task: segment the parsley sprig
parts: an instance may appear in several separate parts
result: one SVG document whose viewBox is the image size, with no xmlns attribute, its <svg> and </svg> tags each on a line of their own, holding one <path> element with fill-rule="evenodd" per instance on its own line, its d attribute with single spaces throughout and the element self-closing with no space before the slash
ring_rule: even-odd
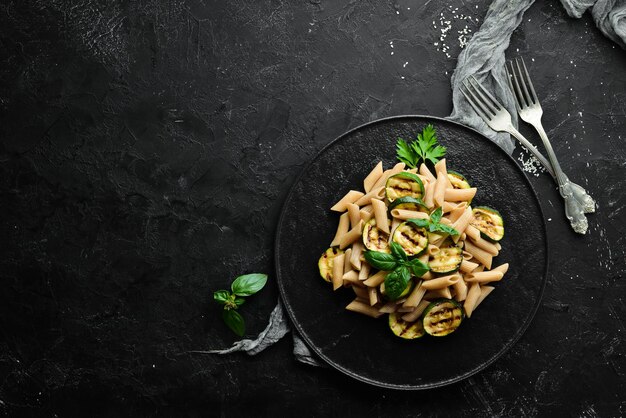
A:
<svg viewBox="0 0 626 418">
<path fill-rule="evenodd" d="M 443 213 L 441 206 L 434 211 L 430 215 L 429 219 L 410 219 L 406 221 L 412 223 L 415 225 L 422 228 L 427 228 L 429 232 L 442 232 L 451 235 L 458 235 L 458 231 L 454 228 L 450 226 L 440 223 Z"/>
<path fill-rule="evenodd" d="M 429 161 L 435 165 L 446 153 L 446 148 L 437 143 L 436 129 L 430 124 L 423 128 L 422 132 L 417 135 L 417 139 L 409 143 L 405 142 L 402 138 L 398 138 L 397 145 L 397 159 L 411 168 L 415 168 L 422 162 Z"/>
<path fill-rule="evenodd" d="M 253 273 L 240 276 L 235 279 L 231 285 L 231 291 L 225 290 L 219 290 L 214 292 L 214 300 L 223 306 L 222 317 L 227 326 L 237 335 L 241 337 L 245 331 L 245 322 L 242 316 L 236 311 L 245 301 L 244 297 L 250 296 L 258 292 L 265 286 L 268 276 L 265 274 Z"/>
<path fill-rule="evenodd" d="M 397 299 L 406 288 L 412 276 L 420 277 L 429 271 L 429 267 L 417 258 L 409 259 L 403 248 L 395 242 L 390 242 L 391 254 L 375 251 L 366 251 L 364 255 L 367 262 L 373 267 L 377 269 L 390 272 L 385 279 L 385 293 L 391 299 Z"/>
</svg>

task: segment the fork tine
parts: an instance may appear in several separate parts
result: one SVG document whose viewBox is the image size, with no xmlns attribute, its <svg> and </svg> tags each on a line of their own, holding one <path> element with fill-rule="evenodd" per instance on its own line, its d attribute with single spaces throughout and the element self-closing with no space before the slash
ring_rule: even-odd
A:
<svg viewBox="0 0 626 418">
<path fill-rule="evenodd" d="M 521 86 L 524 93 L 524 96 L 528 106 L 532 105 L 533 103 L 529 92 L 527 87 L 527 83 L 523 75 L 519 62 L 519 61 L 516 57 L 515 62 L 517 69 L 517 73 L 519 76 Z"/>
<path fill-rule="evenodd" d="M 481 91 L 482 90 L 475 85 L 476 81 L 470 79 L 467 86 L 469 92 L 473 95 L 474 99 L 481 103 L 484 107 L 488 108 L 490 112 L 494 115 L 496 114 L 498 110 L 492 103 Z M 473 94 L 472 90 L 476 92 L 480 98 Z M 468 87 L 471 86 L 471 89 Z"/>
<path fill-rule="evenodd" d="M 487 124 L 490 119 L 481 109 L 477 103 L 467 94 L 463 88 L 460 89 L 460 90 L 472 107 L 477 114 L 478 114 Z"/>
<path fill-rule="evenodd" d="M 525 74 L 526 80 L 527 78 L 527 83 L 533 99 L 535 103 L 539 103 L 535 90 L 530 77 L 524 61 L 523 58 L 520 58 Z"/>
<path fill-rule="evenodd" d="M 469 95 L 472 100 L 474 105 L 480 109 L 489 119 L 495 114 L 480 98 L 475 95 L 471 88 L 471 86 L 467 80 L 464 80 L 463 83 L 466 92 L 466 96 Z"/>
<path fill-rule="evenodd" d="M 481 91 L 490 99 L 496 109 L 497 110 L 498 110 L 502 108 L 502 106 L 495 97 L 490 94 L 488 90 L 483 87 L 474 76 L 475 75 L 471 75 L 471 77 L 475 84 L 479 86 Z"/>
<path fill-rule="evenodd" d="M 511 68 L 506 68 L 510 75 L 513 80 L 512 83 L 516 88 L 513 90 L 517 105 L 519 109 L 523 108 L 527 106 L 526 102 L 521 90 L 518 78 L 516 73 L 512 62 L 509 62 Z"/>
<path fill-rule="evenodd" d="M 507 74 L 507 78 L 508 84 L 513 95 L 515 100 L 514 100 L 516 108 L 519 112 L 520 108 L 520 106 L 513 84 L 512 79 L 512 75 L 508 67 L 505 62 L 505 67 Z"/>
</svg>

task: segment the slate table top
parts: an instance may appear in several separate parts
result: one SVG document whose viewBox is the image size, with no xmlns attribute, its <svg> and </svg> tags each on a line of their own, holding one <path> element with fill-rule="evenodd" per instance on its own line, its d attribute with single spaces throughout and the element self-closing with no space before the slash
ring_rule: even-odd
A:
<svg viewBox="0 0 626 418">
<path fill-rule="evenodd" d="M 564 170 L 595 197 L 599 206 L 584 237 L 570 231 L 557 191 L 548 176 L 530 177 L 541 199 L 547 221 L 550 256 L 549 276 L 542 304 L 528 331 L 508 353 L 478 375 L 442 389 L 408 393 L 369 387 L 335 371 L 299 364 L 292 356 L 289 336 L 259 355 L 193 355 L 189 351 L 229 347 L 236 338 L 222 323 L 211 291 L 226 287 L 237 274 L 256 271 L 270 273 L 270 284 L 242 308 L 250 338 L 263 329 L 279 295 L 273 276 L 273 241 L 279 210 L 295 177 L 314 154 L 336 136 L 367 121 L 399 114 L 449 115 L 451 108 L 450 80 L 460 48 L 459 31 L 475 31 L 490 2 L 483 0 L 368 2 L 323 0 L 251 2 L 171 1 L 6 1 L 0 4 L 0 411 L 6 416 L 298 416 L 371 415 L 491 417 L 496 416 L 622 416 L 626 414 L 626 304 L 624 299 L 626 182 L 626 53 L 598 32 L 590 16 L 570 20 L 558 2 L 537 1 L 513 36 L 507 57 L 525 56 L 544 107 L 544 123 Z M 443 42 L 440 38 L 448 20 L 451 27 Z M 538 143 L 530 128 L 521 130 Z"/>
</svg>

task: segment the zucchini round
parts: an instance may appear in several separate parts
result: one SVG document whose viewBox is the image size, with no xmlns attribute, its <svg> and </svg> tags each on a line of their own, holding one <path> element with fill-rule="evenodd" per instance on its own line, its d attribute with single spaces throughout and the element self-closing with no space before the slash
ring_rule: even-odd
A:
<svg viewBox="0 0 626 418">
<path fill-rule="evenodd" d="M 365 247 L 369 250 L 387 253 L 390 253 L 390 250 L 388 242 L 389 240 L 389 234 L 377 228 L 375 218 L 371 218 L 365 225 L 362 234 L 363 243 Z"/>
<path fill-rule="evenodd" d="M 416 256 L 424 252 L 428 246 L 428 235 L 425 229 L 417 226 L 410 222 L 403 222 L 395 229 L 392 240 L 400 245 L 408 256 Z"/>
<path fill-rule="evenodd" d="M 456 330 L 461 324 L 464 316 L 462 307 L 454 300 L 450 299 L 439 299 L 430 303 L 423 313 L 423 327 L 425 332 L 432 336 L 439 337 L 448 335 Z"/>
<path fill-rule="evenodd" d="M 420 178 L 415 174 L 407 172 L 401 172 L 389 177 L 386 182 L 385 191 L 387 199 L 390 203 L 399 198 L 406 197 L 412 197 L 418 199 L 422 198 L 424 191 L 424 187 Z"/>
<path fill-rule="evenodd" d="M 504 222 L 502 217 L 497 210 L 484 206 L 473 208 L 472 213 L 472 219 L 470 220 L 470 224 L 480 231 L 481 235 L 483 238 L 492 242 L 498 242 L 504 237 Z"/>
<path fill-rule="evenodd" d="M 451 247 L 440 248 L 436 254 L 430 256 L 428 265 L 431 271 L 435 273 L 451 273 L 458 270 L 463 260 L 463 251 L 461 247 L 455 246 L 449 246 Z"/>
<path fill-rule="evenodd" d="M 388 320 L 389 327 L 394 334 L 399 337 L 405 339 L 415 339 L 423 337 L 425 334 L 422 321 L 418 319 L 417 321 L 411 322 L 404 321 L 400 316 L 395 313 L 390 313 Z"/>
<path fill-rule="evenodd" d="M 420 199 L 412 197 L 406 196 L 408 197 L 403 197 L 395 199 L 394 201 L 390 203 L 388 209 L 389 213 L 394 209 L 402 209 L 409 210 L 420 211 L 420 209 L 424 209 L 428 211 L 426 204 Z"/>
<path fill-rule="evenodd" d="M 332 278 L 333 266 L 334 258 L 339 255 L 344 254 L 344 251 L 336 247 L 329 248 L 323 253 L 318 262 L 319 271 L 322 278 L 328 282 L 331 282 Z"/>
<path fill-rule="evenodd" d="M 455 189 L 465 189 L 472 188 L 467 180 L 463 175 L 455 171 L 447 170 L 448 178 Z"/>
</svg>

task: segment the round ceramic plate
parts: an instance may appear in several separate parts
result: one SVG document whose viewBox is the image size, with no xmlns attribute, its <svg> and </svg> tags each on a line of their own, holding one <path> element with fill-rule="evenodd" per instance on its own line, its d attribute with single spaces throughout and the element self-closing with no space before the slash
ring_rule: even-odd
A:
<svg viewBox="0 0 626 418">
<path fill-rule="evenodd" d="M 275 245 L 276 272 L 283 301 L 294 326 L 311 350 L 331 366 L 361 381 L 384 387 L 410 390 L 437 387 L 456 382 L 482 370 L 503 354 L 518 340 L 530 323 L 540 302 L 546 278 L 547 250 L 545 226 L 540 205 L 529 181 L 513 159 L 498 146 L 473 129 L 440 118 L 421 116 L 401 116 L 371 122 L 346 133 L 321 150 L 296 180 L 286 200 L 278 226 Z M 317 265 L 320 255 L 326 250 L 336 231 L 339 215 L 329 208 L 350 190 L 363 190 L 362 180 L 381 159 L 386 169 L 397 163 L 395 145 L 397 138 L 412 139 L 428 122 L 435 126 L 440 144 L 447 147 L 447 167 L 465 175 L 472 186 L 479 188 L 473 205 L 485 205 L 498 209 L 504 217 L 505 233 L 500 254 L 493 264 L 510 263 L 510 268 L 504 279 L 495 284 L 495 289 L 470 318 L 465 320 L 458 330 L 446 337 L 426 337 L 415 340 L 404 340 L 394 336 L 388 328 L 387 315 L 375 319 L 345 310 L 345 306 L 355 298 L 351 289 L 342 288 L 333 293 L 332 286 L 320 277 Z"/>
</svg>

